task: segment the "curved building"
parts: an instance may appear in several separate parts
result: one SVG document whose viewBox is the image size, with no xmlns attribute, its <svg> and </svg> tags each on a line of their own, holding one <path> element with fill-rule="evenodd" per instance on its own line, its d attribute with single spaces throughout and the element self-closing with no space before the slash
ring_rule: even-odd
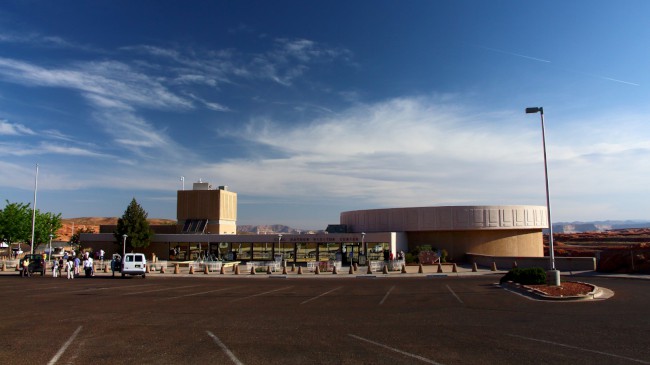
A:
<svg viewBox="0 0 650 365">
<path fill-rule="evenodd" d="M 392 232 L 400 232 L 410 250 L 420 245 L 429 245 L 434 248 L 447 250 L 449 257 L 453 259 L 462 259 L 466 253 L 499 256 L 512 256 L 543 257 L 543 240 L 542 229 L 548 227 L 546 207 L 538 206 L 517 205 L 515 206 L 450 206 L 428 207 L 396 208 L 349 211 L 340 213 L 340 224 L 346 226 L 349 232 L 359 233 Z"/>
</svg>

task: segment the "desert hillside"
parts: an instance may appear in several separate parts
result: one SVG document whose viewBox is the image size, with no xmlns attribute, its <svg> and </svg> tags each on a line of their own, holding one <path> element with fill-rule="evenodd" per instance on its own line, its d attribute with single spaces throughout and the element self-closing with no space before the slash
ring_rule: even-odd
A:
<svg viewBox="0 0 650 365">
<path fill-rule="evenodd" d="M 99 225 L 116 225 L 119 217 L 80 217 L 78 218 L 72 218 L 62 219 L 62 228 L 57 233 L 57 241 L 69 241 L 74 232 L 77 232 L 81 229 L 92 229 L 96 232 L 99 232 Z M 156 225 L 175 224 L 177 221 L 170 219 L 148 219 L 150 225 Z"/>
</svg>

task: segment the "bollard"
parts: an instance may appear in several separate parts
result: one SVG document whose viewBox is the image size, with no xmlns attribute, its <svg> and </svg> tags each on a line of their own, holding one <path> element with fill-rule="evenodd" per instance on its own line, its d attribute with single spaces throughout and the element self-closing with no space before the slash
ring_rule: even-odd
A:
<svg viewBox="0 0 650 365">
<path fill-rule="evenodd" d="M 161 274 L 164 274 L 165 272 L 165 266 L 161 266 L 160 271 Z"/>
<path fill-rule="evenodd" d="M 104 273 L 108 273 L 109 271 L 108 265 L 105 265 L 104 268 Z"/>
<path fill-rule="evenodd" d="M 352 264 L 349 269 L 349 274 L 354 274 L 354 270 Z"/>
<path fill-rule="evenodd" d="M 401 273 L 403 274 L 407 273 L 405 264 L 402 264 Z"/>
<path fill-rule="evenodd" d="M 424 265 L 420 264 L 419 265 L 418 273 L 422 274 L 423 272 L 423 266 Z"/>
<path fill-rule="evenodd" d="M 387 274 L 389 273 L 388 270 L 388 266 L 386 265 L 384 265 L 382 271 L 383 274 Z"/>
<path fill-rule="evenodd" d="M 150 273 L 150 266 L 151 265 L 147 264 L 145 269 L 145 273 Z"/>
<path fill-rule="evenodd" d="M 268 264 L 266 273 L 268 274 L 272 274 L 272 270 L 270 264 L 269 266 Z"/>
<path fill-rule="evenodd" d="M 235 265 L 233 266 L 234 268 L 234 273 L 235 275 L 239 275 L 240 273 L 239 265 Z"/>
<path fill-rule="evenodd" d="M 478 270 L 476 262 L 473 262 L 472 268 L 472 272 L 477 272 Z"/>
<path fill-rule="evenodd" d="M 358 270 L 358 265 L 355 261 L 355 263 L 353 263 L 353 268 L 355 272 Z"/>
<path fill-rule="evenodd" d="M 316 265 L 314 273 L 317 275 L 320 274 L 320 270 L 319 265 Z"/>
<path fill-rule="evenodd" d="M 209 270 L 208 265 L 204 265 L 204 274 L 207 274 L 205 275 L 209 274 Z"/>
<path fill-rule="evenodd" d="M 303 274 L 302 270 L 302 266 L 298 266 L 298 270 L 297 274 Z"/>
<path fill-rule="evenodd" d="M 225 267 L 222 265 L 220 269 L 220 274 L 223 275 L 225 274 Z"/>
<path fill-rule="evenodd" d="M 284 266 L 283 267 L 282 274 L 285 275 L 287 275 L 287 269 L 286 265 Z"/>
<path fill-rule="evenodd" d="M 194 274 L 194 266 L 190 264 L 189 269 L 189 274 Z"/>
<path fill-rule="evenodd" d="M 256 275 L 255 268 L 253 265 L 251 268 L 250 274 L 252 275 Z"/>
<path fill-rule="evenodd" d="M 437 273 L 443 273 L 442 265 L 439 263 L 438 264 Z"/>
<path fill-rule="evenodd" d="M 456 273 L 458 272 L 456 263 L 453 263 L 452 270 L 452 272 Z"/>
<path fill-rule="evenodd" d="M 495 263 L 493 260 L 492 264 L 491 271 L 497 271 L 496 261 Z"/>
<path fill-rule="evenodd" d="M 335 265 L 334 264 L 333 269 L 332 273 L 334 274 L 337 274 L 337 266 Z"/>
<path fill-rule="evenodd" d="M 367 270 L 367 274 L 373 274 L 370 263 L 368 263 Z"/>
<path fill-rule="evenodd" d="M 174 270 L 174 274 L 179 274 L 180 272 L 179 264 L 175 264 Z"/>
</svg>

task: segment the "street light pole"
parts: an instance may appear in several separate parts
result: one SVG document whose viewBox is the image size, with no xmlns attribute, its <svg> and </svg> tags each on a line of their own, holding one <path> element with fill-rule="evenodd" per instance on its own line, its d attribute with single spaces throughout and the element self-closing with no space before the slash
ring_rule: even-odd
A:
<svg viewBox="0 0 650 365">
<path fill-rule="evenodd" d="M 551 216 L 551 211 L 549 187 L 548 177 L 547 158 L 545 138 L 545 131 L 543 107 L 530 107 L 525 110 L 527 114 L 531 114 L 540 113 L 542 134 L 543 151 L 546 195 L 547 215 L 549 230 L 549 250 L 550 270 L 547 274 L 547 279 L 548 285 L 555 286 L 560 286 L 560 272 L 556 269 L 555 264 L 554 251 L 553 230 Z"/>
<path fill-rule="evenodd" d="M 49 234 L 49 253 L 48 255 L 49 261 L 51 264 L 52 258 L 52 242 L 53 234 Z"/>
<path fill-rule="evenodd" d="M 125 246 L 126 240 L 128 236 L 127 234 L 124 234 L 122 235 L 123 239 L 123 251 L 122 260 L 124 260 L 125 254 Z"/>
<path fill-rule="evenodd" d="M 278 234 L 278 248 L 280 252 L 282 263 L 283 267 L 287 267 L 286 266 L 284 262 L 284 254 L 281 247 L 281 242 L 282 234 Z"/>
</svg>

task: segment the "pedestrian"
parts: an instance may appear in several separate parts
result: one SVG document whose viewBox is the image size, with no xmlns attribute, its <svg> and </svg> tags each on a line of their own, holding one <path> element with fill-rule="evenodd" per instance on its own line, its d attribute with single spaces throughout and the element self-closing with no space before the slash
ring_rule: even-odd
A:
<svg viewBox="0 0 650 365">
<path fill-rule="evenodd" d="M 23 262 L 23 266 L 22 275 L 24 277 L 29 277 L 29 260 L 28 258 L 24 258 Z"/>
<path fill-rule="evenodd" d="M 68 279 L 74 279 L 74 263 L 72 259 L 70 257 L 66 263 L 67 280 Z"/>
<path fill-rule="evenodd" d="M 103 263 L 104 258 L 105 254 L 105 251 L 102 249 L 100 249 L 99 254 L 99 258 L 102 263 Z"/>
<path fill-rule="evenodd" d="M 91 277 L 93 274 L 93 258 L 88 255 L 86 255 L 86 257 L 83 262 L 85 275 L 87 277 Z"/>
<path fill-rule="evenodd" d="M 80 269 L 81 263 L 81 259 L 80 261 L 79 257 L 73 256 L 74 258 L 73 264 L 74 268 L 74 274 L 75 276 L 79 276 Z"/>
<path fill-rule="evenodd" d="M 65 264 L 65 262 L 63 258 L 60 258 L 58 262 L 58 274 L 59 278 L 61 275 L 61 271 L 63 268 Z"/>
<path fill-rule="evenodd" d="M 52 270 L 52 277 L 56 278 L 58 275 L 59 270 L 58 261 L 54 260 Z"/>
</svg>

